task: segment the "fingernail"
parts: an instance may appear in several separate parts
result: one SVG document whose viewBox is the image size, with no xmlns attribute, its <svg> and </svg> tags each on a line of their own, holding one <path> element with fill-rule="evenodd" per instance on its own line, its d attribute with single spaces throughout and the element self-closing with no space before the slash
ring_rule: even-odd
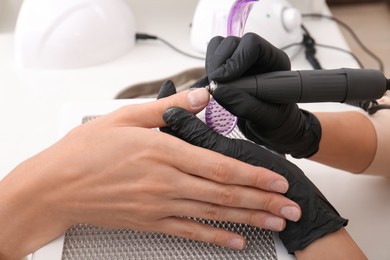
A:
<svg viewBox="0 0 390 260">
<path fill-rule="evenodd" d="M 299 220 L 300 218 L 300 212 L 298 208 L 293 206 L 286 206 L 282 208 L 280 213 L 287 219 L 295 222 Z"/>
<path fill-rule="evenodd" d="M 207 90 L 203 88 L 197 88 L 189 91 L 187 95 L 188 100 L 191 107 L 191 108 L 196 109 L 202 107 L 202 108 L 207 105 L 209 98 L 209 94 Z"/>
<path fill-rule="evenodd" d="M 288 189 L 288 183 L 285 181 L 280 180 L 276 180 L 271 183 L 270 188 L 271 190 L 279 193 L 286 193 Z"/>
<path fill-rule="evenodd" d="M 233 249 L 240 250 L 244 249 L 245 247 L 245 241 L 243 239 L 239 238 L 235 238 L 228 241 L 228 247 Z"/>
<path fill-rule="evenodd" d="M 282 231 L 284 226 L 284 222 L 281 218 L 273 216 L 268 216 L 270 217 L 266 217 L 265 222 L 266 227 L 274 231 Z"/>
</svg>

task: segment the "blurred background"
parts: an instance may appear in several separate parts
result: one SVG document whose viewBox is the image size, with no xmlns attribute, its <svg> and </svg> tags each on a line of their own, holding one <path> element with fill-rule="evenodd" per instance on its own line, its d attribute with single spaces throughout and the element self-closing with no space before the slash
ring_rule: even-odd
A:
<svg viewBox="0 0 390 260">
<path fill-rule="evenodd" d="M 385 75 L 390 76 L 390 0 L 325 0 L 333 15 L 350 26 L 355 33 L 368 48 L 383 60 L 385 69 Z M 21 5 L 24 0 L 0 0 L 0 32 L 5 33 L 13 31 L 16 20 L 17 14 Z M 374 60 L 367 55 L 346 30 L 341 28 L 342 31 L 353 53 L 357 55 L 367 67 L 375 68 L 377 64 Z M 6 6 L 8 11 L 1 12 Z M 298 2 L 301 0 L 291 0 L 291 2 Z"/>
<path fill-rule="evenodd" d="M 375 0 L 326 0 L 334 16 L 349 25 L 354 30 L 357 35 L 368 48 L 381 58 L 384 63 L 385 69 L 385 75 L 390 76 L 390 1 L 388 0 L 381 1 Z M 378 64 L 373 59 L 368 56 L 345 29 L 341 29 L 353 53 L 357 55 L 367 67 L 374 67 Z"/>
</svg>

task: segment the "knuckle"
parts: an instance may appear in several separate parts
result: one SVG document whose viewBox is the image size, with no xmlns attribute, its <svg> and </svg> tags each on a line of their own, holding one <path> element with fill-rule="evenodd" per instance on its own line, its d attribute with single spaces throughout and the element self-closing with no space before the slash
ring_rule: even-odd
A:
<svg viewBox="0 0 390 260">
<path fill-rule="evenodd" d="M 270 191 L 271 189 L 271 185 L 274 181 L 279 180 L 281 180 L 277 174 L 278 173 L 273 173 L 263 169 L 259 169 L 259 171 L 254 173 L 252 177 L 253 185 L 255 185 L 255 187 L 259 188 L 262 190 Z"/>
<path fill-rule="evenodd" d="M 222 217 L 221 211 L 219 206 L 215 205 L 212 204 L 212 205 L 207 206 L 204 211 L 205 218 L 215 220 L 220 220 Z"/>
<path fill-rule="evenodd" d="M 270 211 L 273 207 L 274 201 L 272 197 L 268 196 L 267 196 L 263 199 L 261 207 L 263 210 Z"/>
<path fill-rule="evenodd" d="M 258 226 L 259 224 L 260 219 L 257 213 L 255 212 L 250 212 L 247 217 L 247 221 L 246 224 L 248 224 L 252 226 Z"/>
<path fill-rule="evenodd" d="M 174 107 L 174 101 L 172 96 L 166 96 L 164 102 L 163 106 L 165 109 L 166 111 L 166 109 Z"/>
<path fill-rule="evenodd" d="M 256 42 L 257 43 L 258 42 L 260 37 L 257 34 L 249 32 L 250 33 L 246 33 L 243 37 L 243 41 L 244 41 L 249 44 L 254 46 Z"/>
<path fill-rule="evenodd" d="M 220 204 L 229 206 L 234 205 L 237 200 L 237 196 L 234 188 L 232 187 L 223 187 L 217 191 L 217 197 Z"/>
<path fill-rule="evenodd" d="M 257 187 L 264 187 L 266 186 L 264 182 L 265 182 L 265 178 L 260 174 L 258 174 L 254 176 L 254 183 L 256 186 Z"/>
<path fill-rule="evenodd" d="M 285 197 L 283 195 L 277 194 L 268 194 L 263 200 L 263 202 L 262 209 L 271 212 L 278 212 L 282 201 L 285 201 Z"/>
<path fill-rule="evenodd" d="M 190 240 L 198 240 L 200 236 L 199 235 L 198 231 L 190 227 L 189 227 L 185 229 L 181 232 L 181 236 Z"/>
<path fill-rule="evenodd" d="M 214 36 L 210 41 L 209 45 L 215 45 L 219 46 L 220 44 L 225 38 L 221 36 L 217 35 L 218 36 Z M 214 49 L 213 51 L 215 51 Z"/>
<path fill-rule="evenodd" d="M 211 172 L 212 178 L 216 181 L 222 183 L 226 183 L 230 181 L 231 177 L 229 170 L 229 169 L 226 164 L 221 163 L 217 163 L 212 167 Z"/>
</svg>

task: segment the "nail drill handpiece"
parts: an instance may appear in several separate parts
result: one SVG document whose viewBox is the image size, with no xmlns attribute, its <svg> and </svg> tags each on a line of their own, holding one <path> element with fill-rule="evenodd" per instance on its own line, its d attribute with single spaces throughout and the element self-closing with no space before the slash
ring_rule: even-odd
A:
<svg viewBox="0 0 390 260">
<path fill-rule="evenodd" d="M 390 87 L 390 81 L 386 79 L 382 72 L 378 70 L 368 69 L 337 69 L 333 70 L 313 70 L 291 71 L 283 71 L 267 73 L 253 76 L 245 77 L 234 81 L 221 83 L 211 82 L 206 88 L 212 94 L 217 88 L 226 87 L 231 87 L 240 89 L 254 96 L 263 101 L 273 103 L 299 103 L 322 102 L 345 102 L 371 100 L 381 98 Z"/>
</svg>

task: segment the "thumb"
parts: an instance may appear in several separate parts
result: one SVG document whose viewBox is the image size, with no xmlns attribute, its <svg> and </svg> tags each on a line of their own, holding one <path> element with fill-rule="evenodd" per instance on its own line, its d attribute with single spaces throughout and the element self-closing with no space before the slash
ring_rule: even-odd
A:
<svg viewBox="0 0 390 260">
<path fill-rule="evenodd" d="M 209 101 L 210 95 L 206 89 L 202 88 L 198 88 L 185 91 L 144 104 L 132 105 L 126 106 L 120 109 L 116 112 L 121 122 L 129 126 L 135 126 L 149 128 L 154 128 L 167 126 L 162 116 L 167 109 L 173 107 L 180 107 L 194 114 L 198 113 L 205 108 Z"/>
</svg>

